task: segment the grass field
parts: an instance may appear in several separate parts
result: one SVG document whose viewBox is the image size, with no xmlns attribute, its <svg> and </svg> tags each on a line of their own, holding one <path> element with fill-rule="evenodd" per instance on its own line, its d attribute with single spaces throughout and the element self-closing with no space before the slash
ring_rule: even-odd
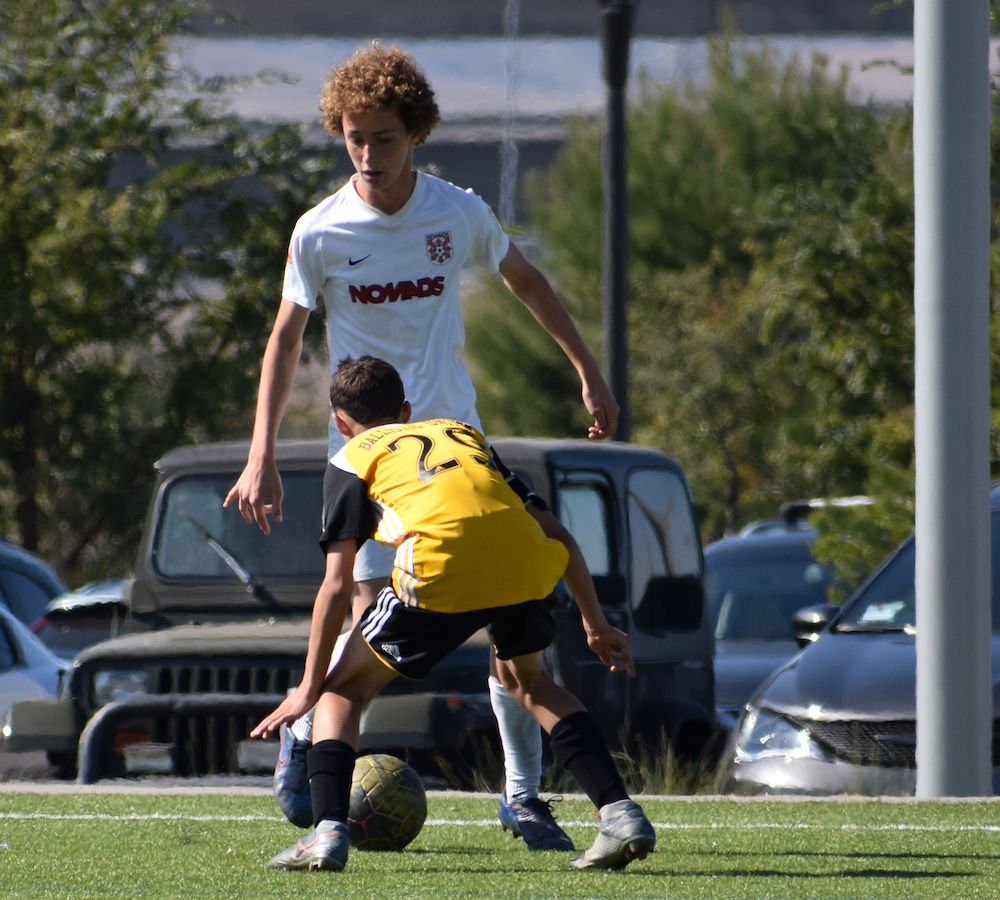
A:
<svg viewBox="0 0 1000 900">
<path fill-rule="evenodd" d="M 908 898 L 1000 898 L 1000 803 L 988 801 L 740 801 L 724 799 L 639 798 L 658 831 L 657 852 L 623 872 L 577 872 L 569 868 L 569 854 L 529 853 L 495 824 L 496 799 L 487 795 L 429 795 L 428 819 L 420 835 L 404 852 L 390 853 L 353 852 L 343 873 L 288 873 L 264 869 L 269 857 L 293 843 L 301 833 L 283 820 L 270 796 L 192 795 L 51 794 L 0 792 L 0 898 L 199 898 L 316 897 L 447 900 L 451 898 L 661 900 L 668 898 Z M 558 817 L 580 849 L 589 845 L 597 830 L 588 802 L 570 797 L 557 806 Z"/>
</svg>

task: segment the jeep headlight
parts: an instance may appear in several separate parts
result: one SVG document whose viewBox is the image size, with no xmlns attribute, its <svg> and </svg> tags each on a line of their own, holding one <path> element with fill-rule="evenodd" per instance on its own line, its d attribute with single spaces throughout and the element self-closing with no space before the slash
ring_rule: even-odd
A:
<svg viewBox="0 0 1000 900">
<path fill-rule="evenodd" d="M 95 707 L 102 707 L 111 702 L 123 699 L 138 693 L 147 693 L 148 672 L 140 670 L 109 670 L 98 670 L 93 676 L 93 695 Z"/>
<path fill-rule="evenodd" d="M 751 762 L 768 758 L 813 759 L 825 762 L 833 762 L 833 757 L 816 742 L 806 728 L 790 719 L 763 708 L 750 709 L 743 718 L 736 745 L 736 757 L 741 762 Z"/>
</svg>

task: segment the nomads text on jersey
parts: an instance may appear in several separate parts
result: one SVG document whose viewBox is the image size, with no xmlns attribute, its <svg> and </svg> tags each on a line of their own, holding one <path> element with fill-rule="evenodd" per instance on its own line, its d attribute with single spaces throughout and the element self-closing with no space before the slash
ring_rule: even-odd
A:
<svg viewBox="0 0 1000 900">
<path fill-rule="evenodd" d="M 421 278 L 415 282 L 407 280 L 383 285 L 364 285 L 358 286 L 350 285 L 349 289 L 352 302 L 371 303 L 380 304 L 384 302 L 391 302 L 442 295 L 445 284 L 445 275 L 431 278 Z"/>
</svg>

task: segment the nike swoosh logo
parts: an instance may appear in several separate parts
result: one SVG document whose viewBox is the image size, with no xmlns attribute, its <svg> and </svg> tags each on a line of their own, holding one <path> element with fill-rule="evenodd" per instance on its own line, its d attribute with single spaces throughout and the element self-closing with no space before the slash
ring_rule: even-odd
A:
<svg viewBox="0 0 1000 900">
<path fill-rule="evenodd" d="M 369 254 L 356 260 L 352 258 L 349 258 L 349 266 L 353 266 L 358 264 L 369 258 L 372 254 Z"/>
</svg>

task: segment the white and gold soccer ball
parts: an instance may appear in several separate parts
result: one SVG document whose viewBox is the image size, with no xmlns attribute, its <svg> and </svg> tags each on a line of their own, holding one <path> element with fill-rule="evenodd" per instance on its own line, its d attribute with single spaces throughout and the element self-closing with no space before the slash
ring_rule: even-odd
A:
<svg viewBox="0 0 1000 900">
<path fill-rule="evenodd" d="M 426 819 L 427 807 L 426 794 L 421 778 L 411 766 L 394 756 L 382 753 L 359 756 L 354 767 L 348 819 L 352 845 L 360 850 L 395 851 L 403 849 L 418 835 Z"/>
</svg>

